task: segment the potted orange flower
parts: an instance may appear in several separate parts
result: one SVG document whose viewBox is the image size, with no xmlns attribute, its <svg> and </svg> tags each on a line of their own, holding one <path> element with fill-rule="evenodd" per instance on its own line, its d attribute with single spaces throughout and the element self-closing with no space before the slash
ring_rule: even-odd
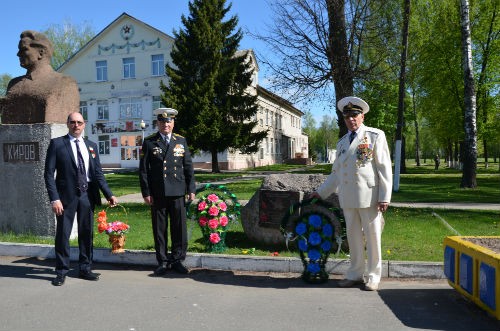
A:
<svg viewBox="0 0 500 331">
<path fill-rule="evenodd" d="M 124 252 L 125 238 L 125 234 L 129 231 L 130 227 L 127 223 L 119 221 L 115 221 L 108 223 L 107 214 L 105 210 L 101 210 L 98 214 L 97 220 L 98 226 L 97 226 L 99 233 L 106 233 L 109 237 L 109 241 L 112 246 L 112 253 L 120 253 Z"/>
</svg>

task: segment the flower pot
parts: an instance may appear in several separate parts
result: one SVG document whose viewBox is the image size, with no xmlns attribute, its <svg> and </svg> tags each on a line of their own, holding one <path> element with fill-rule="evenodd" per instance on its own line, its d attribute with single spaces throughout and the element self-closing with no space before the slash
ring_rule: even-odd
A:
<svg viewBox="0 0 500 331">
<path fill-rule="evenodd" d="M 109 241 L 111 245 L 111 253 L 116 254 L 125 252 L 124 248 L 125 244 L 125 235 L 109 235 Z"/>
<path fill-rule="evenodd" d="M 444 273 L 450 285 L 461 294 L 472 301 L 481 308 L 500 320 L 500 254 L 493 249 L 498 246 L 500 239 L 498 236 L 469 236 L 449 236 L 444 239 Z"/>
</svg>

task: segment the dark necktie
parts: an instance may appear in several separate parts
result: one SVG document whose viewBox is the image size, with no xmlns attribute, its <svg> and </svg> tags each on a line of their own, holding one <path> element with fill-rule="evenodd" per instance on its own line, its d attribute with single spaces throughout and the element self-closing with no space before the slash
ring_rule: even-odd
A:
<svg viewBox="0 0 500 331">
<path fill-rule="evenodd" d="M 355 133 L 354 131 L 350 133 L 349 138 L 350 143 L 352 143 L 352 142 L 356 136 L 356 131 Z"/>
<path fill-rule="evenodd" d="M 78 186 L 80 191 L 82 192 L 86 192 L 88 187 L 86 172 L 85 165 L 81 151 L 79 145 L 79 139 L 75 140 L 75 141 L 77 153 L 78 165 Z"/>
</svg>

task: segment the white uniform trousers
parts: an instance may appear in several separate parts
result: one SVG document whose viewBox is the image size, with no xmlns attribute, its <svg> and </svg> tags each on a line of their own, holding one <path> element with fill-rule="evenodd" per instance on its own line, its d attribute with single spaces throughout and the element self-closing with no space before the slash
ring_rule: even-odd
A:
<svg viewBox="0 0 500 331">
<path fill-rule="evenodd" d="M 352 280 L 363 280 L 366 274 L 367 278 L 366 281 L 370 281 L 376 283 L 380 282 L 382 271 L 381 237 L 383 226 L 383 220 L 382 213 L 378 211 L 377 206 L 368 208 L 343 208 L 346 225 L 347 238 L 349 246 L 351 263 L 344 278 Z M 365 239 L 366 241 L 367 267 L 367 273 L 365 274 Z"/>
</svg>

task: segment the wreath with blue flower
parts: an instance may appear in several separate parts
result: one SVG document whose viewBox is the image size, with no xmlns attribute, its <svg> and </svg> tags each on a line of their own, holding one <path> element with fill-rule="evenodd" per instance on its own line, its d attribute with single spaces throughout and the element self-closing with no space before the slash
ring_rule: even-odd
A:
<svg viewBox="0 0 500 331">
<path fill-rule="evenodd" d="M 296 241 L 300 257 L 304 267 L 302 275 L 302 279 L 309 283 L 322 283 L 327 281 L 329 277 L 325 267 L 329 256 L 334 247 L 334 240 L 338 247 L 339 251 L 345 236 L 345 223 L 344 218 L 340 209 L 334 207 L 322 200 L 316 199 L 305 200 L 291 207 L 288 213 L 283 220 L 281 226 L 281 231 L 286 236 L 287 246 L 289 241 Z M 317 210 L 302 212 L 307 206 L 315 205 L 316 203 L 331 213 L 327 213 Z M 335 231 L 332 220 L 335 216 L 340 222 L 341 230 Z M 295 218 L 291 228 L 289 223 L 291 218 Z"/>
</svg>

